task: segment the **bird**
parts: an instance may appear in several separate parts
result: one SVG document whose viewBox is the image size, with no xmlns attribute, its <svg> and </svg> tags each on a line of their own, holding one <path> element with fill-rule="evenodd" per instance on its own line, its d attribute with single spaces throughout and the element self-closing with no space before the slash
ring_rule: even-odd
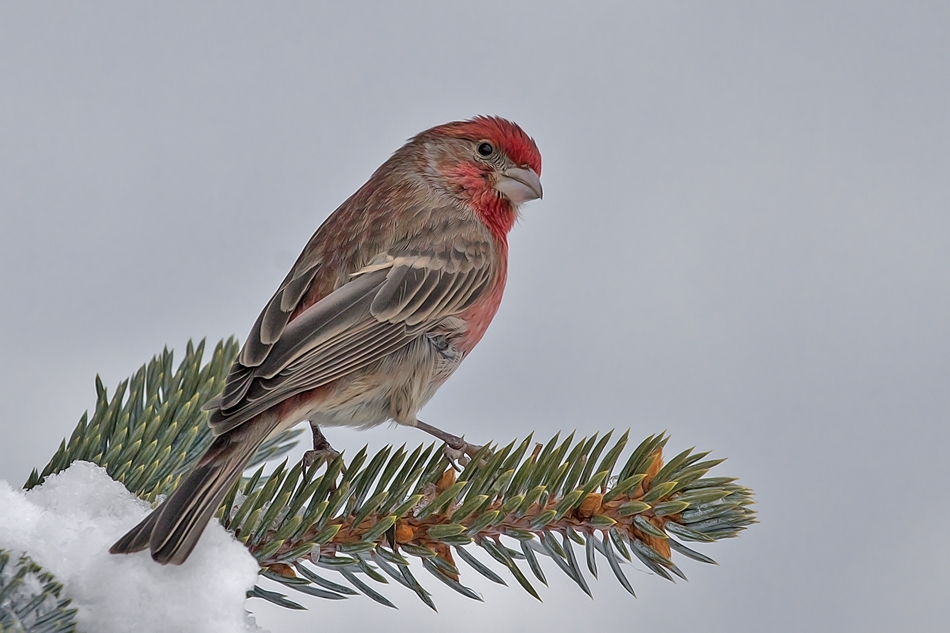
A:
<svg viewBox="0 0 950 633">
<path fill-rule="evenodd" d="M 258 447 L 266 440 L 306 420 L 313 434 L 313 448 L 303 456 L 307 465 L 335 454 L 321 428 L 342 426 L 366 429 L 389 421 L 423 430 L 444 442 L 447 455 L 472 457 L 480 447 L 419 420 L 417 414 L 482 338 L 499 307 L 507 279 L 508 237 L 523 203 L 542 198 L 541 157 L 536 142 L 515 123 L 500 117 L 482 115 L 433 127 L 410 138 L 319 226 L 254 324 L 226 379 L 221 395 L 205 405 L 213 441 L 194 468 L 159 506 L 111 547 L 111 554 L 127 554 L 148 549 L 155 562 L 180 565 L 186 561 L 210 520 Z"/>
</svg>

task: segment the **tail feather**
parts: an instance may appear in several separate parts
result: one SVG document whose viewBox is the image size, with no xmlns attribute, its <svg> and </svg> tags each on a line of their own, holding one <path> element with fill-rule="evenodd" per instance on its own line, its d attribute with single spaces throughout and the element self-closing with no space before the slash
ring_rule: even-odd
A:
<svg viewBox="0 0 950 633">
<path fill-rule="evenodd" d="M 138 552 L 148 548 L 152 532 L 159 515 L 157 510 L 152 513 L 115 543 L 110 549 L 110 553 L 114 554 Z"/>
<path fill-rule="evenodd" d="M 238 478 L 256 446 L 249 451 L 227 455 L 223 464 L 219 461 L 198 467 L 179 489 L 183 493 L 173 495 L 161 513 L 152 532 L 149 545 L 153 559 L 162 564 L 182 564 L 193 550 L 205 528 L 233 484 Z"/>
<path fill-rule="evenodd" d="M 196 467 L 167 499 L 147 517 L 112 546 L 110 552 L 114 554 L 136 552 L 148 548 L 154 560 L 162 564 L 182 564 L 192 552 L 205 528 L 227 493 L 243 471 L 244 466 L 275 425 L 259 417 L 240 426 L 230 432 L 215 439 Z"/>
</svg>

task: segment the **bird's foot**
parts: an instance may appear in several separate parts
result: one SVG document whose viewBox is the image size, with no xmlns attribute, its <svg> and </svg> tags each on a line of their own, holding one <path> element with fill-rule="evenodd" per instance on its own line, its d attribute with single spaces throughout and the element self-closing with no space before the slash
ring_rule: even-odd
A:
<svg viewBox="0 0 950 633">
<path fill-rule="evenodd" d="M 329 464 L 341 454 L 333 448 L 317 426 L 311 423 L 311 427 L 313 439 L 313 449 L 305 452 L 302 459 L 304 467 L 308 469 L 314 464 Z"/>
<path fill-rule="evenodd" d="M 459 471 L 471 461 L 484 447 L 468 443 L 461 437 L 456 436 L 418 420 L 411 425 L 432 435 L 445 443 L 443 452 L 454 469 Z M 491 454 L 491 450 L 486 450 L 481 453 L 480 463 L 484 463 Z"/>
<path fill-rule="evenodd" d="M 340 453 L 334 449 L 329 448 L 326 450 L 309 450 L 305 452 L 302 459 L 304 467 L 308 469 L 315 463 L 320 464 L 324 463 L 328 464 L 338 457 Z"/>
<path fill-rule="evenodd" d="M 447 441 L 443 449 L 443 453 L 456 471 L 461 471 L 461 469 L 469 464 L 471 460 L 481 453 L 479 461 L 480 465 L 483 465 L 491 455 L 491 451 L 483 446 L 476 445 L 465 442 L 463 438 L 456 438 L 457 442 Z"/>
</svg>

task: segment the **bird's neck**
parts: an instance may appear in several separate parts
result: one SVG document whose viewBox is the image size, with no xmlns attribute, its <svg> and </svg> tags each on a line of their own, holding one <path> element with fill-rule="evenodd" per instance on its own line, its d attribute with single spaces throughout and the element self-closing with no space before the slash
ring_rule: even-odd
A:
<svg viewBox="0 0 950 633">
<path fill-rule="evenodd" d="M 456 187 L 456 195 L 460 194 L 463 200 L 479 217 L 492 233 L 507 254 L 507 236 L 518 217 L 517 206 L 497 192 L 493 187 L 486 173 L 473 165 L 463 164 L 444 170 L 445 179 Z"/>
<path fill-rule="evenodd" d="M 498 241 L 507 256 L 507 235 L 513 227 L 518 217 L 517 207 L 509 201 L 496 193 L 493 188 L 478 195 L 471 201 L 476 212 Z"/>
</svg>

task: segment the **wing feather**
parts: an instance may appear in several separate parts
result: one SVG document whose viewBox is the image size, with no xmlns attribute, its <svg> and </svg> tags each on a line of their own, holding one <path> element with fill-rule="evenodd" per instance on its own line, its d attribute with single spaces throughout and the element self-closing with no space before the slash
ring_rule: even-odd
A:
<svg viewBox="0 0 950 633">
<path fill-rule="evenodd" d="M 279 339 L 293 312 L 322 266 L 318 262 L 299 270 L 295 267 L 281 285 L 259 316 L 250 333 L 240 356 L 240 363 L 247 367 L 257 366 L 267 357 L 272 347 Z"/>
<path fill-rule="evenodd" d="M 405 346 L 427 329 L 467 308 L 490 284 L 496 271 L 490 253 L 493 246 L 488 240 L 477 239 L 438 250 L 408 252 L 396 255 L 381 253 L 364 269 L 356 272 L 347 282 L 290 321 L 289 316 L 314 278 L 302 281 L 310 271 L 289 278 L 264 310 L 238 362 L 233 367 L 217 409 L 212 411 L 209 423 L 216 436 L 224 433 L 290 397 L 319 387 L 366 367 Z M 245 357 L 257 364 L 245 364 Z M 254 350 L 248 351 L 253 340 Z"/>
</svg>

